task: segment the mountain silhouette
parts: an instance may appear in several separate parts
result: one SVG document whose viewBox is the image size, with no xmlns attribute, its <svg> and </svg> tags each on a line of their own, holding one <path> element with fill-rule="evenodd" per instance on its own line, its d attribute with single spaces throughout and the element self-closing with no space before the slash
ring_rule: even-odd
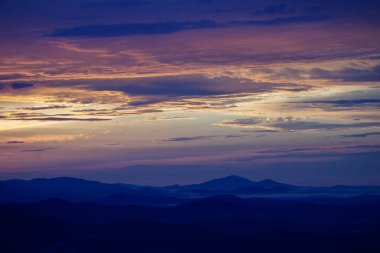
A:
<svg viewBox="0 0 380 253">
<path fill-rule="evenodd" d="M 271 193 L 288 192 L 297 188 L 297 187 L 292 185 L 280 183 L 273 180 L 268 179 L 257 182 L 235 175 L 231 175 L 226 177 L 215 179 L 202 183 L 198 184 L 186 185 L 183 186 L 177 185 L 166 187 L 166 189 L 170 190 L 174 190 L 184 192 L 191 192 L 201 194 L 213 193 L 222 194 L 241 194 L 264 193 Z"/>
<path fill-rule="evenodd" d="M 103 198 L 110 195 L 119 193 L 145 195 L 153 195 L 161 190 L 148 187 L 141 187 L 129 184 L 110 184 L 76 178 L 65 177 L 47 179 L 43 178 L 28 180 L 12 180 L 0 181 L 0 201 L 3 202 L 9 201 L 24 202 L 29 202 L 38 201 L 51 198 L 60 198 L 73 201 L 88 201 Z"/>
<path fill-rule="evenodd" d="M 186 188 L 195 189 L 216 190 L 228 190 L 245 187 L 252 186 L 254 186 L 256 183 L 252 181 L 245 178 L 233 175 L 229 176 L 223 178 L 215 179 L 202 183 L 188 186 L 183 186 Z"/>
<path fill-rule="evenodd" d="M 380 221 L 380 197 L 375 195 L 379 187 L 301 187 L 284 184 L 270 180 L 256 182 L 237 176 L 230 176 L 198 184 L 166 187 L 145 187 L 123 184 L 108 184 L 72 178 L 39 179 L 33 180 L 9 180 L 0 182 L 0 225 L 2 237 L 0 252 L 147 252 L 219 253 L 242 252 L 290 252 L 295 253 L 312 252 L 359 252 L 378 253 L 380 249 L 378 242 Z M 284 191 L 289 191 L 297 197 L 282 196 Z M 352 197 L 341 197 L 348 193 L 359 194 Z M 327 193 L 340 194 L 338 198 Z M 241 194 L 243 191 L 256 197 Z M 255 196 L 254 191 L 261 196 Z"/>
<path fill-rule="evenodd" d="M 294 187 L 293 185 L 281 183 L 275 181 L 270 179 L 267 179 L 260 181 L 256 183 L 256 187 L 257 186 L 265 188 L 290 188 Z"/>
<path fill-rule="evenodd" d="M 148 195 L 128 194 L 120 192 L 121 193 L 115 193 L 94 201 L 94 202 L 106 204 L 123 205 L 145 205 L 152 206 L 171 205 L 178 204 L 182 202 L 187 201 L 186 200 L 179 198 L 167 196 L 156 196 Z"/>
<path fill-rule="evenodd" d="M 18 180 L 10 180 L 0 181 L 0 202 L 35 202 L 53 198 L 58 198 L 70 201 L 79 202 L 92 202 L 108 204 L 125 205 L 148 205 L 146 206 L 173 205 L 183 203 L 195 198 L 211 197 L 217 195 L 253 196 L 260 195 L 278 197 L 290 193 L 296 196 L 309 195 L 354 196 L 357 195 L 380 195 L 380 187 L 360 186 L 309 187 L 302 187 L 282 183 L 269 179 L 256 182 L 236 175 L 233 175 L 216 179 L 197 184 L 187 185 L 176 185 L 164 187 L 158 187 L 140 186 L 129 184 L 116 183 L 112 184 L 76 178 L 66 177 L 46 179 Z"/>
</svg>

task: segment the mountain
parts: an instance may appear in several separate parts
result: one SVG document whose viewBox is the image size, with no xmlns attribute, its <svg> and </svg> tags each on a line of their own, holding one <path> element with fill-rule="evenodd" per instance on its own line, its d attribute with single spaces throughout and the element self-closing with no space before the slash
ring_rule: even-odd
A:
<svg viewBox="0 0 380 253">
<path fill-rule="evenodd" d="M 338 203 L 308 203 L 303 200 L 288 201 L 271 199 L 245 199 L 224 195 L 205 198 L 170 207 L 154 207 L 120 206 L 89 203 L 74 203 L 56 199 L 30 204 L 0 204 L 0 229 L 3 233 L 0 252 L 81 252 L 85 253 L 124 252 L 206 253 L 287 252 L 297 253 L 342 252 L 358 252 L 375 253 L 380 252 L 379 238 L 380 212 L 380 203 L 378 199 L 370 202 Z"/>
<path fill-rule="evenodd" d="M 215 179 L 202 183 L 198 184 L 186 185 L 176 185 L 172 186 L 164 187 L 166 190 L 189 191 L 196 191 L 200 192 L 205 191 L 203 192 L 212 191 L 227 191 L 239 188 L 245 187 L 254 186 L 256 183 L 248 179 L 241 177 L 233 175 L 229 176 L 223 178 Z"/>
<path fill-rule="evenodd" d="M 200 184 L 185 186 L 183 188 L 192 189 L 217 191 L 220 190 L 230 190 L 245 187 L 252 186 L 256 183 L 245 178 L 233 175 L 227 177 L 211 180 Z"/>
<path fill-rule="evenodd" d="M 154 206 L 160 206 L 173 205 L 181 203 L 187 201 L 186 199 L 176 198 L 177 197 L 163 196 L 141 195 L 134 194 L 116 193 L 94 201 L 94 202 L 99 203 L 105 204 L 122 205 L 131 205 Z"/>
<path fill-rule="evenodd" d="M 378 241 L 380 237 L 380 197 L 372 193 L 379 192 L 379 187 L 352 187 L 348 186 L 326 187 L 299 187 L 268 180 L 255 182 L 238 176 L 229 176 L 198 184 L 181 186 L 159 187 L 144 187 L 122 184 L 109 184 L 73 178 L 66 178 L 0 181 L 0 228 L 2 239 L 0 252 L 143 252 L 189 253 L 270 252 L 314 253 L 321 252 L 380 252 Z M 357 196 L 345 198 L 347 194 Z"/>
<path fill-rule="evenodd" d="M 53 198 L 58 198 L 70 201 L 79 202 L 92 202 L 119 205 L 136 205 L 159 206 L 174 205 L 186 202 L 195 198 L 200 198 L 218 195 L 254 196 L 287 197 L 292 196 L 296 197 L 309 196 L 345 196 L 372 195 L 380 195 L 380 187 L 354 186 L 312 187 L 301 187 L 278 182 L 268 179 L 256 182 L 239 176 L 233 175 L 212 180 L 198 184 L 186 185 L 176 185 L 164 187 L 157 187 L 139 186 L 128 184 L 112 184 L 67 177 L 47 179 L 19 180 L 12 180 L 0 181 L 0 202 L 16 202 L 20 203 L 35 202 Z"/>
<path fill-rule="evenodd" d="M 270 179 L 266 179 L 261 181 L 260 181 L 256 183 L 256 186 L 269 189 L 278 188 L 294 188 L 295 186 L 288 184 L 280 183 Z"/>
<path fill-rule="evenodd" d="M 127 184 L 110 184 L 69 177 L 63 177 L 59 178 L 45 179 L 46 178 L 27 180 L 12 180 L 0 181 L 0 202 L 33 202 L 51 198 L 60 198 L 73 201 L 89 201 L 103 198 L 110 195 L 120 193 L 128 194 L 149 195 L 159 194 L 159 190 L 149 187 L 143 187 Z"/>
<path fill-rule="evenodd" d="M 201 194 L 242 194 L 265 193 L 271 193 L 288 192 L 297 188 L 296 186 L 281 183 L 268 179 L 261 181 L 257 182 L 238 176 L 233 175 L 225 177 L 211 180 L 203 183 L 197 184 L 187 185 L 181 186 L 177 185 L 171 186 L 164 188 L 167 190 L 183 192 L 189 192 Z"/>
<path fill-rule="evenodd" d="M 287 184 L 277 182 L 273 180 L 269 179 L 266 179 L 255 183 L 251 186 L 238 188 L 239 189 L 235 189 L 230 193 L 233 194 L 243 195 L 248 194 L 276 194 L 285 193 L 298 192 L 300 189 L 300 187 L 295 186 Z"/>
</svg>

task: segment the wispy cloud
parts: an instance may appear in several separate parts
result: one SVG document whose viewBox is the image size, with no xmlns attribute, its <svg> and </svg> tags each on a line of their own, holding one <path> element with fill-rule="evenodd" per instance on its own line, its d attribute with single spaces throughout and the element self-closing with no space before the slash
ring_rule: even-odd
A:
<svg viewBox="0 0 380 253">
<path fill-rule="evenodd" d="M 160 121 L 177 120 L 191 120 L 196 118 L 190 117 L 176 116 L 168 117 L 166 116 L 162 117 L 158 116 L 155 116 L 151 117 L 145 118 L 145 120 L 150 121 Z"/>
<path fill-rule="evenodd" d="M 339 137 L 344 138 L 364 138 L 370 136 L 380 135 L 380 132 L 369 132 L 365 133 L 354 134 L 346 135 L 342 135 Z"/>
<path fill-rule="evenodd" d="M 185 142 L 201 140 L 207 140 L 217 138 L 242 138 L 246 136 L 247 135 L 234 134 L 231 134 L 227 135 L 218 135 L 200 136 L 181 137 L 170 138 L 166 139 L 158 140 L 158 142 Z"/>
<path fill-rule="evenodd" d="M 282 68 L 276 70 L 272 69 L 267 69 L 267 77 L 271 79 L 298 79 L 303 80 L 307 79 L 312 80 L 332 80 L 344 82 L 376 82 L 380 81 L 380 65 L 374 65 L 376 66 L 356 67 L 346 67 L 339 69 L 332 70 L 319 67 L 315 67 L 310 69 L 303 69 L 290 67 Z"/>
<path fill-rule="evenodd" d="M 174 100 L 178 100 L 185 97 L 204 97 L 251 93 L 260 93 L 278 90 L 298 89 L 296 91 L 305 91 L 312 87 L 291 83 L 280 83 L 260 82 L 242 77 L 224 76 L 214 77 L 210 77 L 200 74 L 191 74 L 187 75 L 175 75 L 140 78 L 133 78 L 122 80 L 116 80 L 112 83 L 108 82 L 99 82 L 89 83 L 85 88 L 96 91 L 118 91 L 137 98 L 129 102 L 129 105 L 136 106 L 141 106 L 151 104 L 159 103 L 163 101 Z"/>
<path fill-rule="evenodd" d="M 25 110 L 29 110 L 33 111 L 40 110 L 44 110 L 59 109 L 63 109 L 68 108 L 68 106 L 56 105 L 52 105 L 50 106 L 31 107 L 24 107 L 19 109 Z"/>
<path fill-rule="evenodd" d="M 56 148 L 43 148 L 39 149 L 27 149 L 20 151 L 23 152 L 42 152 L 50 150 L 54 150 Z"/>
<path fill-rule="evenodd" d="M 182 22 L 172 22 L 150 23 L 137 23 L 115 24 L 101 25 L 103 24 L 93 24 L 68 28 L 57 28 L 47 36 L 60 37 L 102 37 L 125 36 L 148 35 L 154 35 L 175 33 L 180 31 L 193 30 L 224 28 L 243 26 L 268 26 L 289 24 L 298 23 L 306 23 L 324 20 L 329 17 L 325 16 L 292 16 L 290 17 L 283 17 L 271 19 L 250 20 L 232 21 L 222 23 L 211 20 L 206 20 Z"/>
<path fill-rule="evenodd" d="M 113 119 L 99 118 L 79 118 L 61 117 L 32 117 L 30 118 L 20 118 L 12 119 L 12 120 L 31 121 L 90 121 L 88 122 L 95 121 L 108 121 Z"/>
<path fill-rule="evenodd" d="M 242 138 L 246 136 L 247 135 L 235 134 L 229 134 L 231 135 L 226 135 L 223 137 L 228 138 Z"/>
<path fill-rule="evenodd" d="M 303 102 L 306 103 L 319 103 L 332 104 L 342 106 L 348 106 L 361 104 L 365 104 L 380 103 L 380 99 L 353 99 L 351 100 L 327 100 L 313 101 Z"/>
<path fill-rule="evenodd" d="M 4 137 L 0 138 L 0 142 L 4 140 L 4 143 L 9 144 L 38 143 L 59 142 L 65 142 L 79 140 L 83 140 L 92 138 L 95 136 L 92 134 L 39 134 L 37 135 L 30 135 L 22 137 Z"/>
<path fill-rule="evenodd" d="M 13 89 L 21 89 L 33 87 L 34 85 L 30 83 L 12 83 L 11 86 Z"/>
<path fill-rule="evenodd" d="M 219 136 L 215 136 L 211 135 L 209 136 L 201 136 L 183 137 L 178 137 L 165 139 L 157 140 L 160 142 L 185 142 L 199 140 L 206 140 L 218 137 Z"/>
<path fill-rule="evenodd" d="M 239 127 L 258 128 L 257 131 L 261 128 L 271 128 L 270 131 L 274 130 L 281 131 L 316 130 L 330 130 L 335 129 L 358 128 L 376 127 L 380 126 L 380 122 L 358 122 L 360 123 L 352 122 L 338 122 L 340 123 L 332 122 L 323 122 L 307 121 L 300 119 L 291 117 L 285 118 L 278 118 L 272 119 L 257 117 L 253 117 L 249 118 L 237 119 L 225 121 L 216 125 L 222 125 L 234 127 Z M 266 129 L 263 131 L 267 131 Z"/>
<path fill-rule="evenodd" d="M 6 144 L 20 144 L 24 143 L 24 141 L 7 141 Z"/>
<path fill-rule="evenodd" d="M 123 144 L 119 143 L 109 143 L 104 145 L 108 146 L 120 146 Z"/>
</svg>

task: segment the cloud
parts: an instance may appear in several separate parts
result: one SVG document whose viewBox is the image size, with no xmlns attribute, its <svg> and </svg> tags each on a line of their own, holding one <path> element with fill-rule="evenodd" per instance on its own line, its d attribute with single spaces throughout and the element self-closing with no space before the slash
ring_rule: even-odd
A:
<svg viewBox="0 0 380 253">
<path fill-rule="evenodd" d="M 327 104 L 331 104 L 337 106 L 353 106 L 367 104 L 376 104 L 380 103 L 380 99 L 354 99 L 350 100 L 326 100 L 312 101 L 302 102 L 305 103 L 310 103 Z"/>
<path fill-rule="evenodd" d="M 29 112 L 25 111 L 24 113 L 20 108 L 17 109 L 22 112 L 16 112 L 18 113 L 12 111 L 6 112 L 7 114 L 3 116 L 0 116 L 0 120 L 13 121 L 28 121 L 51 122 L 97 122 L 110 121 L 114 119 L 114 117 L 118 116 L 127 115 L 138 114 L 137 112 L 121 111 L 106 110 L 106 111 L 84 113 L 80 112 L 70 113 L 56 113 L 58 114 L 53 113 L 47 114 L 38 112 L 36 111 L 43 110 L 42 108 Z M 51 109 L 49 106 L 45 109 Z"/>
<path fill-rule="evenodd" d="M 20 144 L 24 143 L 24 141 L 7 141 L 6 144 Z"/>
<path fill-rule="evenodd" d="M 246 135 L 232 134 L 228 135 L 223 136 L 226 138 L 241 138 L 246 136 Z"/>
<path fill-rule="evenodd" d="M 23 78 L 28 77 L 22 74 L 3 74 L 1 75 L 0 76 L 0 80 L 5 80 Z"/>
<path fill-rule="evenodd" d="M 369 151 L 371 152 L 362 152 L 364 151 L 359 152 L 355 151 L 343 153 L 339 153 L 339 150 L 325 150 L 324 153 L 322 149 L 317 152 L 321 153 L 301 153 L 303 152 L 286 153 L 263 156 L 259 155 L 250 156 L 239 158 L 226 159 L 225 161 L 247 162 L 252 161 L 257 161 L 261 160 L 264 161 L 270 159 L 274 164 L 278 158 L 279 160 L 276 162 L 282 163 L 291 161 L 294 159 L 299 162 L 316 162 L 326 160 L 324 159 L 330 160 L 330 157 L 332 161 L 337 160 L 341 160 L 343 156 L 355 155 L 360 154 L 371 154 L 375 153 L 377 154 L 380 152 Z M 380 147 L 368 147 L 364 149 L 377 149 Z M 348 149 L 352 149 L 349 146 Z"/>
<path fill-rule="evenodd" d="M 182 22 L 174 22 L 152 23 L 111 24 L 107 25 L 94 24 L 63 29 L 56 29 L 49 35 L 55 37 L 103 37 L 124 36 L 145 35 L 149 35 L 166 34 L 173 33 L 184 30 L 202 29 L 217 28 L 223 27 L 224 25 L 219 24 L 214 21 L 208 20 L 200 20 L 202 21 Z"/>
<path fill-rule="evenodd" d="M 37 97 L 45 96 L 46 102 L 59 104 L 78 103 L 119 105 L 113 109 L 76 109 L 70 112 L 80 113 L 97 116 L 117 116 L 123 114 L 137 114 L 162 112 L 161 108 L 155 107 L 148 107 L 157 104 L 170 103 L 176 107 L 184 107 L 195 110 L 200 109 L 219 109 L 228 107 L 239 101 L 242 97 L 265 92 L 286 90 L 287 91 L 291 90 L 295 92 L 308 90 L 312 87 L 298 84 L 286 83 L 257 82 L 248 78 L 229 76 L 220 76 L 214 77 L 201 74 L 195 74 L 183 75 L 178 75 L 162 76 L 122 79 L 107 79 L 79 81 L 60 81 L 49 87 L 41 87 L 28 94 L 25 99 L 29 98 L 33 95 Z M 36 107 L 24 107 L 27 109 L 38 111 L 38 109 L 50 109 L 44 106 L 40 108 Z M 201 100 L 206 97 L 209 100 Z"/>
<path fill-rule="evenodd" d="M 273 5 L 270 5 L 266 6 L 263 8 L 258 10 L 253 13 L 254 15 L 271 14 L 286 13 L 290 11 L 289 6 L 288 4 L 277 4 Z"/>
<path fill-rule="evenodd" d="M 150 23 L 136 23 L 114 24 L 109 24 L 105 25 L 101 24 L 93 24 L 68 28 L 58 28 L 52 31 L 48 36 L 57 37 L 104 37 L 125 36 L 148 35 L 157 35 L 174 33 L 182 31 L 191 30 L 213 29 L 218 28 L 224 28 L 244 26 L 264 26 L 281 25 L 297 23 L 304 23 L 320 21 L 326 19 L 328 16 L 295 16 L 291 17 L 283 17 L 271 19 L 232 21 L 222 23 L 211 20 L 206 20 L 182 22 L 172 22 Z"/>
<path fill-rule="evenodd" d="M 277 131 L 317 130 L 330 130 L 335 129 L 358 128 L 376 127 L 380 126 L 380 122 L 371 122 L 349 123 L 321 122 L 307 121 L 291 117 L 285 118 L 279 118 L 271 119 L 256 117 L 250 117 L 252 118 L 237 119 L 225 121 L 217 125 L 237 127 L 262 128 L 268 128 L 271 130 L 273 129 Z"/>
<path fill-rule="evenodd" d="M 151 117 L 145 118 L 145 120 L 150 121 L 161 121 L 178 120 L 191 120 L 195 118 L 189 117 L 178 116 L 168 117 L 164 117 L 155 116 Z"/>
<path fill-rule="evenodd" d="M 342 147 L 342 149 L 376 149 L 380 148 L 380 145 L 356 145 L 354 146 Z"/>
<path fill-rule="evenodd" d="M 268 74 L 268 77 L 272 79 L 281 79 L 279 78 L 288 79 L 304 79 L 317 80 L 321 79 L 326 80 L 335 80 L 343 82 L 376 82 L 380 81 L 380 65 L 370 67 L 366 68 L 355 68 L 351 67 L 334 70 L 328 70 L 321 68 L 314 68 L 306 70 L 302 69 L 292 68 L 286 68 L 278 70 L 273 70 L 269 69 L 265 70 Z"/>
<path fill-rule="evenodd" d="M 32 117 L 30 118 L 12 118 L 12 120 L 32 121 L 87 121 L 91 122 L 96 121 L 107 121 L 112 119 L 106 118 L 84 118 L 60 117 Z"/>
<path fill-rule="evenodd" d="M 380 135 L 380 132 L 368 132 L 366 133 L 355 134 L 347 135 L 342 135 L 339 137 L 344 138 L 364 138 L 368 136 L 371 136 Z"/>
<path fill-rule="evenodd" d="M 110 146 L 120 146 L 123 144 L 119 143 L 107 143 L 109 144 L 105 144 L 103 145 Z"/>
<path fill-rule="evenodd" d="M 380 108 L 380 99 L 351 99 L 347 100 L 316 100 L 312 101 L 296 102 L 290 102 L 293 103 L 307 105 L 311 105 L 311 107 L 317 107 L 326 110 L 331 110 L 342 109 L 342 110 L 359 108 L 374 109 Z"/>
<path fill-rule="evenodd" d="M 206 78 L 204 75 L 182 75 L 180 76 L 171 76 L 147 78 L 137 78 L 122 80 L 112 84 L 103 82 L 90 84 L 87 88 L 95 90 L 121 91 L 132 96 L 153 96 L 143 100 L 137 100 L 130 103 L 130 105 L 136 106 L 156 103 L 162 101 L 162 96 L 198 96 L 221 95 L 229 92 L 219 88 L 222 80 Z M 224 82 L 237 82 L 237 79 L 223 79 Z M 222 88 L 229 88 L 227 84 Z"/>
<path fill-rule="evenodd" d="M 350 123 L 332 123 L 316 122 L 312 122 L 304 121 L 293 119 L 278 119 L 276 123 L 271 124 L 272 127 L 279 128 L 279 129 L 292 131 L 297 130 L 315 130 L 322 129 L 329 130 L 333 129 L 354 128 L 360 128 L 380 126 L 380 122 L 372 122 Z"/>
<path fill-rule="evenodd" d="M 33 87 L 35 85 L 28 83 L 12 83 L 11 86 L 13 89 L 21 89 Z"/>
<path fill-rule="evenodd" d="M 238 21 L 235 26 L 256 26 L 254 25 L 263 26 L 282 25 L 300 23 L 305 23 L 321 21 L 330 18 L 327 16 L 292 16 L 290 17 L 283 17 L 271 19 L 255 20 L 249 21 L 245 21 L 241 23 Z"/>
<path fill-rule="evenodd" d="M 286 147 L 276 148 L 272 148 L 261 150 L 252 150 L 251 154 L 229 158 L 225 159 L 225 161 L 236 161 L 245 162 L 259 160 L 278 159 L 282 158 L 285 159 L 299 157 L 301 162 L 305 158 L 331 157 L 335 157 L 339 160 L 342 155 L 352 155 L 360 153 L 374 152 L 378 153 L 378 149 L 380 148 L 380 145 L 355 145 L 353 146 L 330 146 L 302 147 L 292 148 Z M 275 160 L 271 160 L 272 163 Z"/>
<path fill-rule="evenodd" d="M 78 140 L 84 140 L 89 139 L 94 137 L 94 135 L 88 134 L 45 134 L 39 135 L 41 134 L 37 135 L 31 135 L 20 137 L 6 137 L 0 138 L 0 142 L 3 141 L 8 144 L 13 144 L 32 143 L 36 143 L 55 142 L 66 142 Z"/>
<path fill-rule="evenodd" d="M 262 133 L 275 133 L 280 132 L 282 131 L 271 129 L 260 129 L 258 130 L 243 130 L 240 132 L 247 132 Z"/>
<path fill-rule="evenodd" d="M 68 108 L 68 106 L 53 105 L 51 106 L 34 107 L 24 107 L 19 109 L 26 110 L 31 110 L 33 111 L 38 110 L 43 110 L 58 109 L 63 109 Z"/>
<path fill-rule="evenodd" d="M 248 79 L 222 76 L 214 78 L 199 74 L 192 74 L 190 75 L 167 76 L 161 77 L 131 78 L 132 79 L 118 80 L 112 83 L 110 82 L 95 82 L 85 85 L 87 89 L 98 91 L 117 91 L 125 93 L 135 98 L 127 104 L 133 106 L 142 106 L 175 100 L 177 101 L 182 98 L 191 97 L 205 97 L 227 95 L 249 93 L 254 93 L 267 92 L 275 90 L 286 90 L 297 87 L 297 91 L 303 91 L 309 89 L 309 86 L 300 85 L 288 83 L 278 83 L 258 82 Z"/>
<path fill-rule="evenodd" d="M 263 121 L 263 119 L 259 117 L 250 117 L 252 118 L 237 119 L 224 121 L 221 125 L 241 126 L 243 127 L 246 126 L 251 126 L 260 125 Z"/>
<path fill-rule="evenodd" d="M 27 149 L 20 151 L 23 152 L 42 152 L 50 150 L 54 150 L 56 148 L 43 148 L 39 149 Z"/>
<path fill-rule="evenodd" d="M 220 137 L 225 138 L 241 138 L 246 136 L 247 135 L 230 134 L 228 135 L 218 135 L 200 136 L 182 137 L 171 138 L 159 140 L 157 141 L 162 142 L 184 142 L 200 140 L 205 140 L 212 139 Z"/>
<path fill-rule="evenodd" d="M 201 136 L 185 137 L 181 137 L 171 138 L 159 140 L 157 141 L 164 142 L 185 142 L 199 140 L 206 140 L 218 137 L 219 136 L 215 136 L 211 135 L 212 136 Z"/>
<path fill-rule="evenodd" d="M 309 73 L 311 78 L 318 79 L 327 79 L 338 80 L 348 82 L 373 82 L 380 81 L 380 65 L 373 66 L 375 67 L 365 69 L 349 68 L 345 68 L 341 70 L 335 71 L 330 71 L 318 68 L 312 69 Z"/>
</svg>

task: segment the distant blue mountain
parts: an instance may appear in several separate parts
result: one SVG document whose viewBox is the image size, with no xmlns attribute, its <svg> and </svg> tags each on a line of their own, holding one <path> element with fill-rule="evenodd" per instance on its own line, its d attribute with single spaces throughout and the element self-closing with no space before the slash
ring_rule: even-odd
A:
<svg viewBox="0 0 380 253">
<path fill-rule="evenodd" d="M 69 251 L 89 253 L 98 252 L 160 252 L 171 253 L 216 252 L 220 253 L 271 252 L 313 253 L 326 252 L 379 252 L 380 197 L 365 194 L 380 192 L 379 187 L 353 187 L 347 186 L 325 187 L 300 187 L 267 180 L 256 182 L 237 176 L 229 176 L 199 184 L 164 187 L 145 187 L 123 184 L 109 184 L 73 178 L 64 178 L 0 181 L 0 213 L 0 229 L 2 236 L 0 252 L 65 252 Z M 330 197 L 337 196 L 355 195 L 355 197 Z"/>
<path fill-rule="evenodd" d="M 298 187 L 295 186 L 281 183 L 268 179 L 262 181 L 256 182 L 250 180 L 239 176 L 232 175 L 225 177 L 208 181 L 203 183 L 197 184 L 180 186 L 178 185 L 166 187 L 167 190 L 174 190 L 182 192 L 207 193 L 227 193 L 241 194 L 262 193 L 285 192 L 289 192 L 290 190 L 294 190 Z"/>
<path fill-rule="evenodd" d="M 216 179 L 203 183 L 194 186 L 199 189 L 216 190 L 229 190 L 238 188 L 252 186 L 256 183 L 245 178 L 233 175 L 222 178 Z"/>
<path fill-rule="evenodd" d="M 52 198 L 60 198 L 72 201 L 90 201 L 107 197 L 108 196 L 119 193 L 139 195 L 153 195 L 157 192 L 161 192 L 157 189 L 147 187 L 143 187 L 127 184 L 110 184 L 69 177 L 63 177 L 59 178 L 24 180 L 12 180 L 0 181 L 0 202 L 32 202 Z"/>
<path fill-rule="evenodd" d="M 295 186 L 288 184 L 280 183 L 270 179 L 266 179 L 261 181 L 260 181 L 256 183 L 256 187 L 257 186 L 270 189 L 273 188 L 291 188 L 295 187 Z"/>
<path fill-rule="evenodd" d="M 239 188 L 253 186 L 256 184 L 252 181 L 245 178 L 233 175 L 222 178 L 216 179 L 214 179 L 203 183 L 197 184 L 180 186 L 176 186 L 176 189 L 181 190 L 189 191 L 196 190 L 201 190 L 218 191 L 223 190 L 223 191 L 236 189 Z"/>
<path fill-rule="evenodd" d="M 0 181 L 0 202 L 35 202 L 53 198 L 58 198 L 70 201 L 79 202 L 92 202 L 117 205 L 136 205 L 157 206 L 174 205 L 186 202 L 195 198 L 200 198 L 218 195 L 253 196 L 259 195 L 277 197 L 285 196 L 290 194 L 295 196 L 318 195 L 337 195 L 341 196 L 374 195 L 380 195 L 380 187 L 354 186 L 312 187 L 301 187 L 278 182 L 268 179 L 256 182 L 239 176 L 232 175 L 225 177 L 211 180 L 200 184 L 184 185 L 178 185 L 163 187 L 146 187 L 127 184 L 111 184 L 75 178 L 66 177 L 47 179 L 19 180 L 12 180 Z"/>
<path fill-rule="evenodd" d="M 173 205 L 188 201 L 185 199 L 167 196 L 160 196 L 131 194 L 121 193 L 115 193 L 94 201 L 94 202 L 99 203 L 105 204 L 120 205 L 130 205 L 153 206 L 160 206 Z"/>
</svg>

